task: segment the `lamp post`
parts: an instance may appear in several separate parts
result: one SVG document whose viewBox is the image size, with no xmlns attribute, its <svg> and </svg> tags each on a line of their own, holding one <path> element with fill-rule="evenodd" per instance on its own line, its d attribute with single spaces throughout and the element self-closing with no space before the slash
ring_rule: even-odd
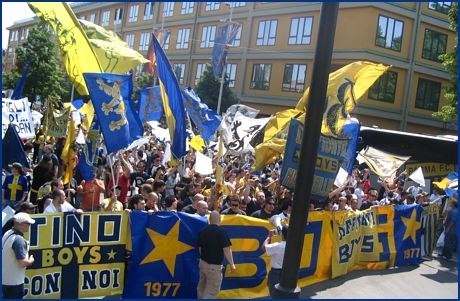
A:
<svg viewBox="0 0 460 301">
<path fill-rule="evenodd" d="M 220 88 L 219 92 L 217 110 L 217 114 L 220 114 L 221 104 L 222 101 L 223 85 L 225 81 L 226 65 L 225 63 L 222 70 L 222 72 L 220 84 Z M 233 22 L 232 22 L 233 2 L 225 2 L 225 6 L 226 4 L 230 9 L 230 18 L 227 24 L 230 25 L 227 29 L 226 38 L 225 42 L 227 43 L 229 35 L 232 29 Z"/>
</svg>

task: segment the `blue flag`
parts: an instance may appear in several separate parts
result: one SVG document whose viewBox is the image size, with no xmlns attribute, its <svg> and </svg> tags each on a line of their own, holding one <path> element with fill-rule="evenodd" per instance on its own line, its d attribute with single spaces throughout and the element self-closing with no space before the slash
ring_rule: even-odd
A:
<svg viewBox="0 0 460 301">
<path fill-rule="evenodd" d="M 198 234 L 208 223 L 207 218 L 184 213 L 160 212 L 150 215 L 146 212 L 134 210 L 131 214 L 132 260 L 122 297 L 124 299 L 139 299 L 154 298 L 167 299 L 176 298 L 180 299 L 197 298 L 196 289 L 199 279 L 198 261 L 200 257 L 197 245 Z M 160 284 L 161 295 L 154 292 L 154 282 L 173 284 L 168 290 L 162 289 Z M 146 292 L 146 283 L 153 285 Z"/>
<path fill-rule="evenodd" d="M 236 36 L 241 27 L 240 23 L 232 23 L 218 28 L 215 39 L 214 44 L 212 55 L 212 60 L 213 74 L 216 76 L 221 75 L 223 67 L 226 65 L 226 59 L 228 51 Z"/>
<path fill-rule="evenodd" d="M 30 57 L 25 69 L 20 79 L 16 85 L 13 93 L 11 97 L 12 100 L 16 100 L 21 99 L 21 96 L 23 88 L 25 84 L 26 79 L 30 63 L 32 59 L 32 57 Z"/>
<path fill-rule="evenodd" d="M 354 153 L 356 152 L 351 149 L 352 143 L 351 134 L 349 134 L 346 138 L 340 139 L 329 136 L 321 135 L 317 155 L 317 164 L 315 169 L 313 186 L 311 193 L 311 198 L 316 200 L 323 201 L 325 200 L 332 187 L 340 167 L 346 170 L 353 165 Z M 304 125 L 299 121 L 295 119 L 291 119 L 289 126 L 289 131 L 286 143 L 285 154 L 282 168 L 280 176 L 281 185 L 294 192 L 296 180 L 302 178 L 297 176 L 298 163 L 301 145 L 301 140 L 303 136 Z M 356 134 L 356 127 L 352 132 L 353 124 L 349 132 Z"/>
<path fill-rule="evenodd" d="M 343 129 L 344 137 L 348 139 L 351 139 L 350 142 L 348 149 L 346 151 L 346 157 L 345 157 L 341 167 L 349 173 L 347 174 L 352 174 L 353 165 L 356 154 L 357 147 L 360 131 L 361 124 L 359 123 L 355 123 L 351 124 L 348 124 L 344 125 Z"/>
<path fill-rule="evenodd" d="M 10 123 L 3 139 L 2 140 L 2 167 L 9 172 L 11 171 L 8 165 L 16 162 L 21 163 L 23 167 L 30 168 L 29 161 L 27 160 L 27 156 L 23 148 L 23 144 L 14 125 Z"/>
<path fill-rule="evenodd" d="M 162 100 L 160 86 L 152 87 L 140 90 L 139 103 L 139 117 L 142 123 L 149 121 L 159 121 L 164 114 L 164 110 Z"/>
<path fill-rule="evenodd" d="M 87 182 L 95 178 L 97 173 L 98 158 L 99 152 L 98 144 L 100 143 L 100 125 L 96 115 L 92 122 L 91 127 L 86 138 L 86 143 L 81 150 L 77 166 L 83 178 Z"/>
<path fill-rule="evenodd" d="M 199 96 L 195 93 L 191 87 L 188 87 L 184 89 L 183 88 L 182 92 L 184 96 L 184 103 L 186 110 L 188 114 L 200 133 L 203 140 L 207 141 L 211 135 L 215 132 L 221 123 L 222 117 L 212 110 L 208 108 L 208 106 L 200 100 Z"/>
<path fill-rule="evenodd" d="M 414 204 L 412 205 L 402 205 L 394 206 L 394 218 L 393 223 L 395 248 L 397 251 L 395 258 L 395 266 L 400 266 L 410 264 L 419 264 L 421 261 L 421 221 L 421 214 L 423 209 L 420 205 Z M 385 249 L 389 249 L 387 245 Z"/>
<path fill-rule="evenodd" d="M 152 33 L 158 71 L 158 76 L 162 97 L 163 104 L 172 143 L 171 151 L 176 159 L 186 155 L 186 125 L 185 112 L 182 93 L 176 77 L 169 61 L 158 41 L 156 37 Z"/>
<path fill-rule="evenodd" d="M 103 73 L 85 73 L 83 74 L 91 97 L 96 115 L 100 123 L 101 131 L 103 133 L 108 153 L 117 151 L 126 147 L 132 142 L 143 136 L 143 126 L 135 110 L 133 102 L 131 100 L 131 95 L 133 86 L 131 74 L 122 75 Z"/>
</svg>

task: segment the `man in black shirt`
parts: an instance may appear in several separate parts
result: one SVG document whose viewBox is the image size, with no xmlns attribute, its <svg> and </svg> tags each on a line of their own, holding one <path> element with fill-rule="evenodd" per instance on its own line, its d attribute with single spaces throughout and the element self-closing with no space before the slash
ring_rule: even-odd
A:
<svg viewBox="0 0 460 301">
<path fill-rule="evenodd" d="M 272 198 L 268 198 L 265 203 L 265 204 L 262 209 L 256 211 L 251 214 L 250 216 L 262 219 L 270 219 L 275 213 L 274 209 L 275 207 L 275 200 Z"/>
<path fill-rule="evenodd" d="M 222 274 L 224 254 L 230 265 L 231 273 L 235 272 L 236 268 L 233 259 L 232 252 L 230 248 L 231 242 L 225 230 L 220 227 L 220 215 L 216 210 L 210 213 L 210 225 L 207 226 L 199 232 L 198 237 L 197 246 L 199 247 L 200 259 L 199 265 L 200 273 L 200 280 L 197 287 L 197 294 L 199 299 L 215 299 L 220 290 L 220 288 L 222 281 Z"/>
</svg>

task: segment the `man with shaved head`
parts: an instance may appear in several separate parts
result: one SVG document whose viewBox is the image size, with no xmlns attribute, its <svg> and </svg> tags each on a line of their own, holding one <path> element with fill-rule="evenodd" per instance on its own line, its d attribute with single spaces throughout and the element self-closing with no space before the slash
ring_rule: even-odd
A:
<svg viewBox="0 0 460 301">
<path fill-rule="evenodd" d="M 200 258 L 199 266 L 200 272 L 200 279 L 197 288 L 197 294 L 199 299 L 215 299 L 220 289 L 222 281 L 222 274 L 224 254 L 230 265 L 231 271 L 232 274 L 236 269 L 230 247 L 232 245 L 226 231 L 220 227 L 220 214 L 216 211 L 212 211 L 210 215 L 210 224 L 198 233 L 198 240 L 197 244 L 199 248 Z"/>
<path fill-rule="evenodd" d="M 152 210 L 155 212 L 161 211 L 158 205 L 158 201 L 159 197 L 158 197 L 157 193 L 156 193 L 152 191 L 147 194 L 147 197 L 145 209 L 147 211 Z"/>
<path fill-rule="evenodd" d="M 196 214 L 200 215 L 201 216 L 206 216 L 204 215 L 208 214 L 208 205 L 203 199 L 202 201 L 198 201 L 197 206 L 197 210 Z"/>
<path fill-rule="evenodd" d="M 201 201 L 205 202 L 204 201 L 204 196 L 201 194 L 195 194 L 193 197 L 193 203 L 184 207 L 181 211 L 189 214 L 193 214 L 197 213 L 198 203 Z"/>
</svg>

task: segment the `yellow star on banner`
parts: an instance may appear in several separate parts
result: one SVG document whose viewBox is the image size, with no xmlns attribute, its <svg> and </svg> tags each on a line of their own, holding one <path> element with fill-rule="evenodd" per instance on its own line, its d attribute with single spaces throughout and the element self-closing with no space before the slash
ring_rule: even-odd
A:
<svg viewBox="0 0 460 301">
<path fill-rule="evenodd" d="M 115 256 L 117 252 L 113 252 L 115 251 L 112 249 L 111 250 L 108 254 L 107 252 L 108 258 L 108 260 L 113 259 L 115 259 Z"/>
<path fill-rule="evenodd" d="M 421 226 L 420 221 L 419 223 L 416 219 L 416 215 L 417 215 L 415 208 L 413 210 L 410 218 L 406 218 L 402 216 L 401 215 L 401 220 L 404 224 L 406 226 L 406 230 L 404 234 L 403 240 L 404 240 L 409 237 L 411 237 L 415 245 L 416 241 L 416 232 Z"/>
<path fill-rule="evenodd" d="M 194 247 L 179 241 L 179 230 L 180 220 L 178 220 L 174 226 L 170 230 L 165 236 L 161 234 L 148 228 L 146 229 L 154 245 L 154 249 L 145 257 L 141 263 L 141 265 L 144 264 L 162 260 L 168 269 L 173 278 L 174 274 L 176 259 L 177 255 L 184 253 L 194 248 Z"/>
<path fill-rule="evenodd" d="M 300 156 L 300 150 L 296 150 L 295 153 L 294 158 L 297 158 L 297 160 Z"/>
</svg>

